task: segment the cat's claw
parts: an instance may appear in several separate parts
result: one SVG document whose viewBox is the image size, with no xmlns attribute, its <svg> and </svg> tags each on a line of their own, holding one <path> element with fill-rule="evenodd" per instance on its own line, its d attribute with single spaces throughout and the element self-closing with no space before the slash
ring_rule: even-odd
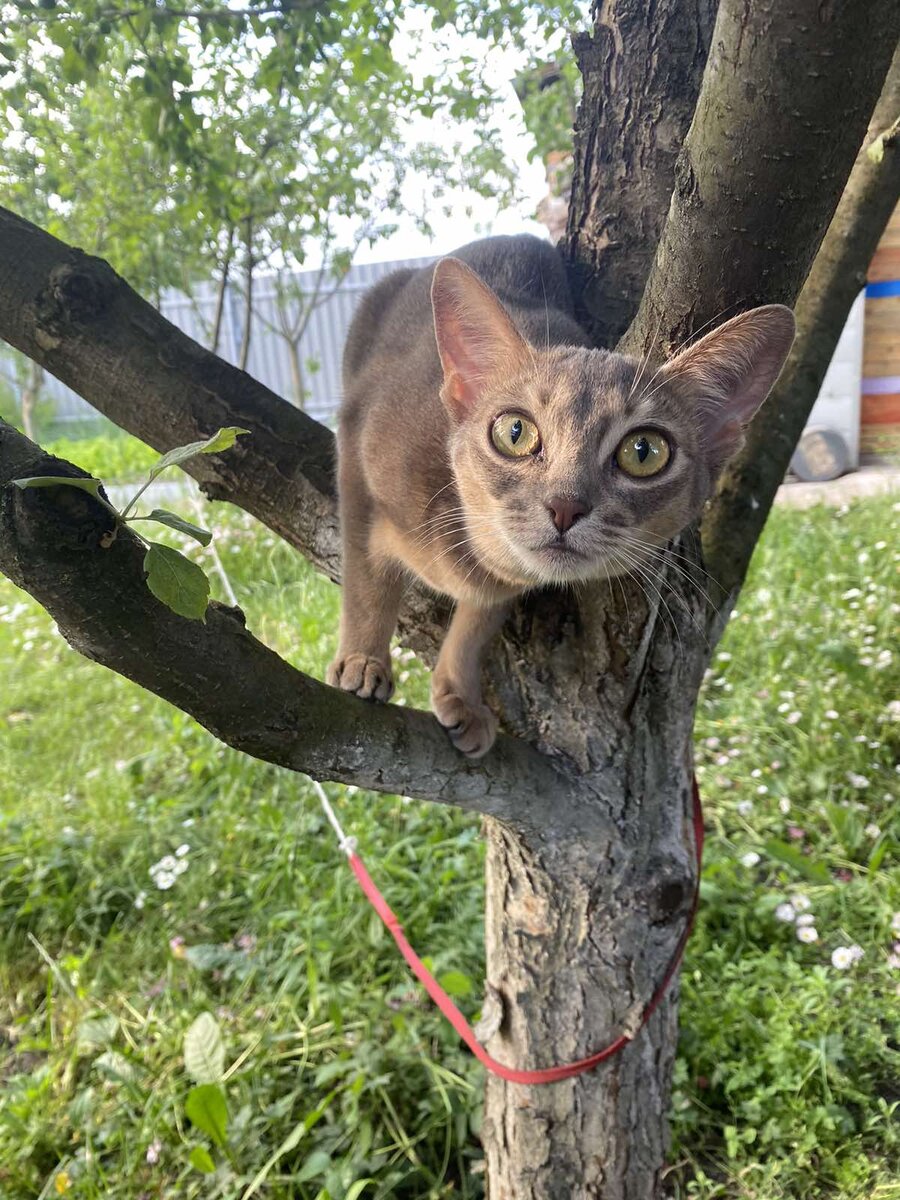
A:
<svg viewBox="0 0 900 1200">
<path fill-rule="evenodd" d="M 478 758 L 486 754 L 496 739 L 498 724 L 497 718 L 489 708 L 482 704 L 471 705 L 454 693 L 436 694 L 432 693 L 432 706 L 439 723 L 444 726 L 457 749 L 471 758 Z"/>
<path fill-rule="evenodd" d="M 330 664 L 326 674 L 326 682 L 330 685 L 355 694 L 361 698 L 382 701 L 389 701 L 394 689 L 391 667 L 387 663 L 361 653 L 353 653 L 337 658 Z"/>
</svg>

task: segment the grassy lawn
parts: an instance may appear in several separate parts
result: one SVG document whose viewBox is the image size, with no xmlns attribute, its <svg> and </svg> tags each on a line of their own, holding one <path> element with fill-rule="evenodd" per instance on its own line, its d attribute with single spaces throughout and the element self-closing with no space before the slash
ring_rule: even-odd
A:
<svg viewBox="0 0 900 1200">
<path fill-rule="evenodd" d="M 419 991 L 345 868 L 306 781 L 232 753 L 172 707 L 71 652 L 35 602 L 0 579 L 0 1197 L 17 1200 L 63 1194 L 88 1200 L 186 1197 L 354 1200 L 482 1197 L 480 1124 L 482 1072 Z M 898 505 L 887 497 L 844 509 L 775 513 L 706 684 L 698 712 L 698 762 L 710 833 L 699 922 L 686 954 L 669 1183 L 673 1197 L 900 1200 L 900 953 L 898 841 L 900 701 Z M 483 983 L 479 822 L 435 807 L 330 786 L 328 792 L 409 934 L 474 1015 Z M 338 593 L 251 519 L 220 505 L 207 509 L 225 565 L 254 632 L 305 670 L 320 674 L 332 648 Z M 202 1012 L 212 1013 L 225 1041 L 228 1124 L 224 1147 L 188 1119 L 184 1034 Z M 404 660 L 400 691 L 408 703 L 425 704 L 425 672 Z"/>
</svg>

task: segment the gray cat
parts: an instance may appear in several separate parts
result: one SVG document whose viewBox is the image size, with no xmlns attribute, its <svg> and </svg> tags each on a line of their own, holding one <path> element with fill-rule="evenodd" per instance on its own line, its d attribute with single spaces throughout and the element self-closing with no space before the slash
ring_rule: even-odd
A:
<svg viewBox="0 0 900 1200">
<path fill-rule="evenodd" d="M 592 348 L 574 317 L 562 261 L 552 245 L 526 235 L 478 240 L 428 268 L 392 273 L 366 294 L 352 325 L 344 354 L 344 399 L 339 422 L 339 484 L 344 561 L 340 648 L 326 675 L 329 683 L 368 699 L 387 700 L 393 689 L 389 648 L 405 583 L 413 575 L 457 603 L 432 679 L 432 708 L 460 750 L 473 757 L 486 753 L 496 737 L 496 717 L 481 701 L 481 652 L 502 624 L 511 600 L 529 589 L 639 571 L 653 563 L 654 553 L 698 516 L 725 462 L 742 446 L 743 428 L 766 398 L 788 354 L 794 335 L 793 314 L 774 304 L 738 315 L 654 370 L 630 357 Z"/>
</svg>

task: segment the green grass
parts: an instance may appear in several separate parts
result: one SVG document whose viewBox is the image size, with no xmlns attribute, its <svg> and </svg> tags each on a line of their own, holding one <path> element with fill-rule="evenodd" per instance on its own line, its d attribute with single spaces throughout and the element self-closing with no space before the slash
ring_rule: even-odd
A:
<svg viewBox="0 0 900 1200">
<path fill-rule="evenodd" d="M 475 1198 L 483 1195 L 479 1130 L 483 1074 L 419 991 L 344 866 L 308 783 L 224 749 L 186 716 L 69 650 L 36 603 L 0 579 L 0 1197 L 11 1200 L 66 1194 L 77 1198 L 241 1197 L 263 1170 L 256 1195 L 279 1200 Z M 891 917 L 900 906 L 898 786 L 900 670 L 892 642 L 897 625 L 898 562 L 895 502 L 879 498 L 845 510 L 774 514 L 705 687 L 698 713 L 698 759 L 709 833 L 700 918 L 686 955 L 669 1184 L 673 1196 L 751 1200 L 900 1200 L 898 970 L 891 965 Z M 416 946 L 430 952 L 474 1015 L 482 986 L 482 856 L 476 820 L 439 808 L 329 786 L 329 793 Z M 222 557 L 253 630 L 300 667 L 319 674 L 332 648 L 339 596 L 291 551 L 233 509 L 209 509 Z M 205 1010 L 215 1015 L 226 1043 L 227 1151 L 191 1124 L 184 1111 L 191 1085 L 182 1054 L 184 1031 Z M 805 945 L 774 910 L 797 892 L 808 896 L 819 940 Z M 156 889 L 149 868 L 184 844 L 187 867 L 168 890 Z M 409 703 L 424 704 L 426 675 L 412 660 L 402 663 L 401 693 Z M 858 943 L 865 955 L 846 971 L 831 966 L 832 951 Z M 216 1173 L 203 1175 L 188 1159 L 196 1146 L 210 1154 Z"/>
</svg>

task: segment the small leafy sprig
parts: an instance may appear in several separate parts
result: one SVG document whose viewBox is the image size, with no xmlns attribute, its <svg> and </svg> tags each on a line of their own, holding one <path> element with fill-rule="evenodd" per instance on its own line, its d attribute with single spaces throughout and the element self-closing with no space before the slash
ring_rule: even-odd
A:
<svg viewBox="0 0 900 1200">
<path fill-rule="evenodd" d="M 146 480 L 121 512 L 100 495 L 101 481 L 91 477 L 41 476 L 13 480 L 21 489 L 60 486 L 70 486 L 88 492 L 114 516 L 117 525 L 103 543 L 108 546 L 115 538 L 118 525 L 139 522 L 156 522 L 194 539 L 205 547 L 211 543 L 212 533 L 165 509 L 156 508 L 146 514 L 135 514 L 134 509 L 141 496 L 165 469 L 181 464 L 198 454 L 216 453 L 232 448 L 238 436 L 250 432 L 240 427 L 224 427 L 208 438 L 175 448 L 162 455 L 150 470 Z M 202 568 L 177 550 L 164 544 L 150 541 L 134 528 L 135 534 L 146 548 L 144 563 L 147 586 L 156 598 L 180 616 L 204 621 L 209 599 L 210 582 Z"/>
</svg>

